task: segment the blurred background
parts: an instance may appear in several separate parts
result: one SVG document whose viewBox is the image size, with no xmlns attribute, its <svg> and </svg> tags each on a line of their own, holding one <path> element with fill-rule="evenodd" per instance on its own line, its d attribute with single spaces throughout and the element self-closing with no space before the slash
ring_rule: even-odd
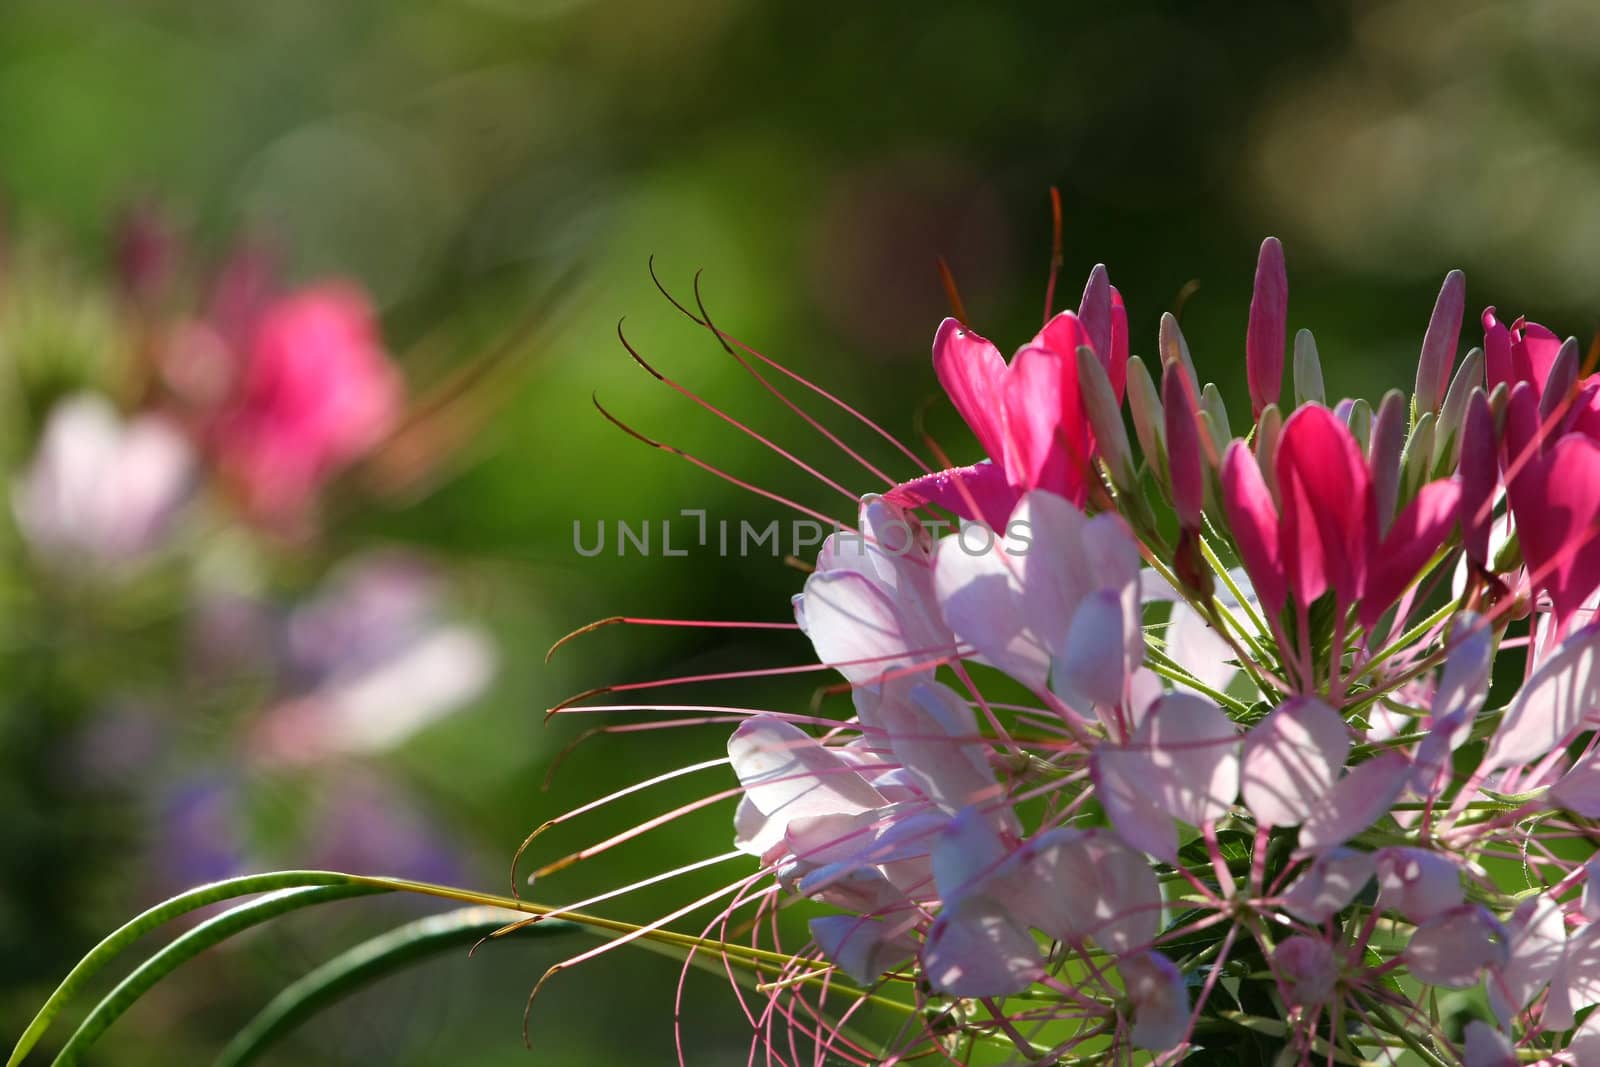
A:
<svg viewBox="0 0 1600 1067">
<path fill-rule="evenodd" d="M 794 416 L 653 287 L 647 264 L 692 308 L 694 274 L 717 325 L 845 399 L 921 450 L 924 430 L 960 463 L 978 454 L 932 379 L 928 345 L 946 306 L 935 263 L 947 259 L 973 325 L 1009 351 L 1038 328 L 1050 255 L 1050 186 L 1066 208 L 1062 308 L 1100 260 L 1127 299 L 1135 354 L 1152 351 L 1159 312 L 1178 307 L 1198 364 L 1243 409 L 1243 339 L 1256 245 L 1271 232 L 1288 248 L 1291 326 L 1316 332 L 1331 394 L 1370 396 L 1410 383 L 1432 300 L 1445 270 L 1466 269 L 1470 302 L 1589 337 L 1600 301 L 1600 10 L 1583 0 L 1195 5 L 660 3 L 638 0 L 8 1 L 0 13 L 0 452 L 9 480 L 0 633 L 0 1031 L 15 1035 L 74 960 L 120 920 L 188 885 L 242 871 L 323 866 L 505 890 L 513 850 L 545 818 L 624 785 L 722 752 L 725 725 L 588 739 L 545 775 L 584 728 L 650 715 L 544 717 L 557 701 L 594 686 L 807 661 L 797 634 L 610 627 L 543 657 L 561 634 L 606 615 L 784 621 L 803 575 L 770 554 L 663 556 L 659 524 L 674 519 L 675 549 L 695 530 L 680 508 L 759 527 L 788 514 L 777 504 L 619 432 L 591 404 L 752 484 L 848 520 L 850 502 L 640 370 L 618 342 L 617 329 L 657 368 L 860 492 L 883 487 Z M 664 1064 L 673 1058 L 674 962 L 628 950 L 559 976 L 532 1007 L 530 1054 L 517 1032 L 526 995 L 543 970 L 588 941 L 499 942 L 381 983 L 318 1019 L 277 1051 L 274 1064 Z M 206 954 L 134 1007 L 92 1056 L 102 1064 L 203 1063 L 282 986 L 343 947 L 429 907 L 385 901 L 328 905 Z M 563 904 L 728 848 L 731 801 L 538 883 L 533 898 Z M 540 839 L 523 870 L 732 783 L 718 768 L 650 789 Z M 745 1063 L 749 1033 L 722 982 L 696 973 L 683 993 L 688 1063 Z M 819 675 L 633 694 L 633 699 L 804 709 L 817 699 Z M 653 886 L 595 910 L 649 919 L 748 872 L 741 860 Z M 800 387 L 789 391 L 895 478 L 915 473 L 904 457 Z M 617 552 L 617 522 L 654 527 L 653 553 Z"/>
</svg>

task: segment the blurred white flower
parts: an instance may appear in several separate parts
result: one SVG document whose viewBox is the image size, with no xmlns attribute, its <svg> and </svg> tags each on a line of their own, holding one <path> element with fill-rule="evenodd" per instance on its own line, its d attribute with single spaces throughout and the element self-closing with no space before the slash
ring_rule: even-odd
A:
<svg viewBox="0 0 1600 1067">
<path fill-rule="evenodd" d="M 55 566 L 88 564 L 103 567 L 133 563 L 156 552 L 167 540 L 179 511 L 193 486 L 194 456 L 181 432 L 161 416 L 146 414 L 124 421 L 105 397 L 78 393 L 59 402 L 50 414 L 31 464 L 13 488 L 13 507 L 20 530 L 36 555 Z"/>
</svg>

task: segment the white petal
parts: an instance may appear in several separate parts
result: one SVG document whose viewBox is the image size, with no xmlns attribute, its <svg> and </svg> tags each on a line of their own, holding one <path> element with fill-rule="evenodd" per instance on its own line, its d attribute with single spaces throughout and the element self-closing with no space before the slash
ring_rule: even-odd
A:
<svg viewBox="0 0 1600 1067">
<path fill-rule="evenodd" d="M 1533 673 L 1510 706 L 1491 743 L 1479 771 L 1485 772 L 1503 767 L 1535 762 L 1557 747 L 1580 725 L 1584 716 L 1600 706 L 1600 673 L 1595 670 L 1596 655 L 1600 652 L 1600 624 L 1592 624 L 1572 633 Z"/>
</svg>

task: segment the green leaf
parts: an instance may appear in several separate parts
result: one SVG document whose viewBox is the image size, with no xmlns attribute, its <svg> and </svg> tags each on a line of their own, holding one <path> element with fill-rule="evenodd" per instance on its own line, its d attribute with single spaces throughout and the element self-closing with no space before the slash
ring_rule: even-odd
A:
<svg viewBox="0 0 1600 1067">
<path fill-rule="evenodd" d="M 319 967 L 280 992 L 222 1051 L 213 1067 L 244 1067 L 307 1019 L 355 990 L 431 955 L 473 943 L 515 920 L 518 915 L 494 907 L 469 907 L 414 921 L 356 946 Z M 521 927 L 508 937 L 553 936 L 582 930 L 578 924 L 556 920 Z"/>
<path fill-rule="evenodd" d="M 247 903 L 239 905 L 194 927 L 135 969 L 98 1004 L 69 1039 L 53 1062 L 54 1067 L 71 1067 L 122 1013 L 162 978 L 195 955 L 241 931 L 291 911 L 323 902 L 390 891 L 384 887 L 347 881 L 342 884 L 320 885 L 283 889 Z"/>
<path fill-rule="evenodd" d="M 299 870 L 238 877 L 195 888 L 154 906 L 119 928 L 96 945 L 72 970 L 47 1000 L 19 1039 L 7 1062 L 7 1067 L 17 1067 L 42 1037 L 55 1017 L 101 968 L 146 933 L 178 916 L 214 903 L 242 896 L 294 887 L 350 884 L 349 876 L 335 872 Z"/>
</svg>

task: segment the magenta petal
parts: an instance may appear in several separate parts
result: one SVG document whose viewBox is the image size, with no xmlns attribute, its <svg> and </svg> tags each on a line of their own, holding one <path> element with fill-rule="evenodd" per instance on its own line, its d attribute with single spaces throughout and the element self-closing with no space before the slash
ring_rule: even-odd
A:
<svg viewBox="0 0 1600 1067">
<path fill-rule="evenodd" d="M 1342 844 L 1371 825 L 1388 812 L 1407 782 L 1410 766 L 1404 753 L 1389 751 L 1376 756 L 1355 767 L 1334 786 L 1327 798 L 1312 811 L 1302 826 L 1299 839 L 1300 849 L 1307 851 L 1319 851 Z"/>
<path fill-rule="evenodd" d="M 956 908 L 945 908 L 931 926 L 920 957 L 924 976 L 935 990 L 957 997 L 997 997 L 1019 993 L 1044 975 L 1042 955 L 1032 934 L 993 900 L 981 896 L 963 900 Z"/>
<path fill-rule="evenodd" d="M 1328 795 L 1347 757 L 1351 741 L 1344 720 L 1332 709 L 1318 699 L 1299 696 L 1278 707 L 1246 734 L 1241 770 L 1243 802 L 1260 823 L 1270 826 L 1293 826 L 1302 823 Z"/>
<path fill-rule="evenodd" d="M 1567 434 L 1531 460 L 1509 486 L 1511 506 L 1516 518 L 1519 538 L 1534 586 L 1549 591 L 1558 625 L 1564 626 L 1600 584 L 1600 538 L 1595 535 L 1600 522 L 1600 443 L 1578 434 Z"/>
<path fill-rule="evenodd" d="M 1234 442 L 1227 448 L 1222 467 L 1223 501 L 1229 525 L 1239 552 L 1241 562 L 1262 605 L 1270 616 L 1276 616 L 1283 608 L 1287 593 L 1279 540 L 1279 515 L 1256 460 L 1242 442 Z"/>
<path fill-rule="evenodd" d="M 1102 357 L 1106 365 L 1107 375 L 1111 382 L 1115 396 L 1120 404 L 1125 394 L 1127 367 L 1130 351 L 1127 315 L 1123 299 L 1114 285 L 1111 289 L 1112 311 L 1111 349 L 1109 357 Z"/>
<path fill-rule="evenodd" d="M 1454 480 L 1441 480 L 1424 485 L 1417 495 L 1395 520 L 1372 556 L 1363 591 L 1360 613 L 1361 625 L 1370 629 L 1418 575 L 1456 525 L 1459 509 L 1460 485 Z"/>
<path fill-rule="evenodd" d="M 1002 530 L 1016 503 L 1018 494 L 1007 482 L 1003 466 L 997 462 L 984 461 L 970 466 L 936 471 L 894 486 L 884 494 L 885 499 L 909 510 L 929 505 L 941 507 L 965 519 L 982 523 L 995 530 Z"/>
<path fill-rule="evenodd" d="M 1134 1007 L 1134 1020 L 1131 1035 L 1135 1047 L 1157 1052 L 1173 1049 L 1182 1042 L 1188 1029 L 1190 1010 L 1188 994 L 1182 974 L 1168 958 L 1158 952 L 1148 951 L 1125 957 L 1117 963 L 1127 994 Z"/>
<path fill-rule="evenodd" d="M 1483 390 L 1475 389 L 1469 398 L 1464 422 L 1459 469 L 1462 489 L 1459 504 L 1464 545 L 1468 558 L 1481 567 L 1487 565 L 1494 495 L 1499 482 L 1500 473 L 1493 415 Z"/>
<path fill-rule="evenodd" d="M 1522 380 L 1532 382 L 1541 394 L 1545 391 L 1550 373 L 1562 346 L 1561 339 L 1549 329 L 1537 323 L 1525 323 L 1520 332 L 1521 336 L 1513 344 L 1513 371 Z"/>
<path fill-rule="evenodd" d="M 947 318 L 940 324 L 933 345 L 933 365 L 941 385 L 988 455 L 998 463 L 1004 455 L 1001 388 L 1006 369 L 1004 358 L 993 344 L 952 318 Z"/>
<path fill-rule="evenodd" d="M 1178 363 L 1171 363 L 1165 368 L 1162 385 L 1162 397 L 1173 504 L 1182 525 L 1192 529 L 1198 528 L 1204 499 L 1205 479 L 1204 457 L 1195 416 L 1195 397 L 1186 373 Z"/>
<path fill-rule="evenodd" d="M 1600 705 L 1600 671 L 1596 671 L 1596 658 L 1600 653 L 1600 624 L 1592 624 L 1571 634 L 1531 675 L 1505 713 L 1481 765 L 1480 772 L 1531 763 L 1540 759 L 1566 740 L 1582 723 L 1585 715 Z"/>
<path fill-rule="evenodd" d="M 1247 379 L 1254 415 L 1258 418 L 1262 409 L 1280 399 L 1286 337 L 1287 281 L 1282 246 L 1275 237 L 1268 237 L 1262 243 L 1258 258 L 1246 340 Z"/>
<path fill-rule="evenodd" d="M 1407 966 L 1412 976 L 1425 983 L 1450 988 L 1467 988 L 1476 984 L 1484 967 L 1504 966 L 1508 958 L 1507 937 L 1504 927 L 1485 909 L 1477 905 L 1461 905 L 1435 915 L 1418 927 L 1405 953 Z"/>
<path fill-rule="evenodd" d="M 1516 384 L 1512 360 L 1512 339 L 1510 329 L 1496 318 L 1495 307 L 1488 307 L 1481 315 L 1485 335 L 1484 344 L 1488 389 L 1492 390 L 1501 383 Z"/>
<path fill-rule="evenodd" d="M 1071 432 L 1072 424 L 1064 419 L 1064 407 L 1077 407 L 1076 352 L 1061 353 L 1039 346 L 1028 346 L 1017 352 L 1002 386 L 1007 478 L 1013 485 L 1024 490 L 1042 486 L 1057 492 L 1073 489 L 1083 478 L 1073 460 L 1081 462 L 1086 446 L 1077 457 L 1070 457 L 1060 438 L 1064 431 Z"/>
<path fill-rule="evenodd" d="M 1285 423 L 1275 456 L 1282 503 L 1280 545 L 1292 591 L 1300 604 L 1308 606 L 1330 587 L 1344 604 L 1352 603 L 1358 594 L 1370 535 L 1368 525 L 1373 516 L 1372 487 L 1364 457 L 1347 427 L 1329 409 L 1309 404 L 1299 409 Z"/>
</svg>

